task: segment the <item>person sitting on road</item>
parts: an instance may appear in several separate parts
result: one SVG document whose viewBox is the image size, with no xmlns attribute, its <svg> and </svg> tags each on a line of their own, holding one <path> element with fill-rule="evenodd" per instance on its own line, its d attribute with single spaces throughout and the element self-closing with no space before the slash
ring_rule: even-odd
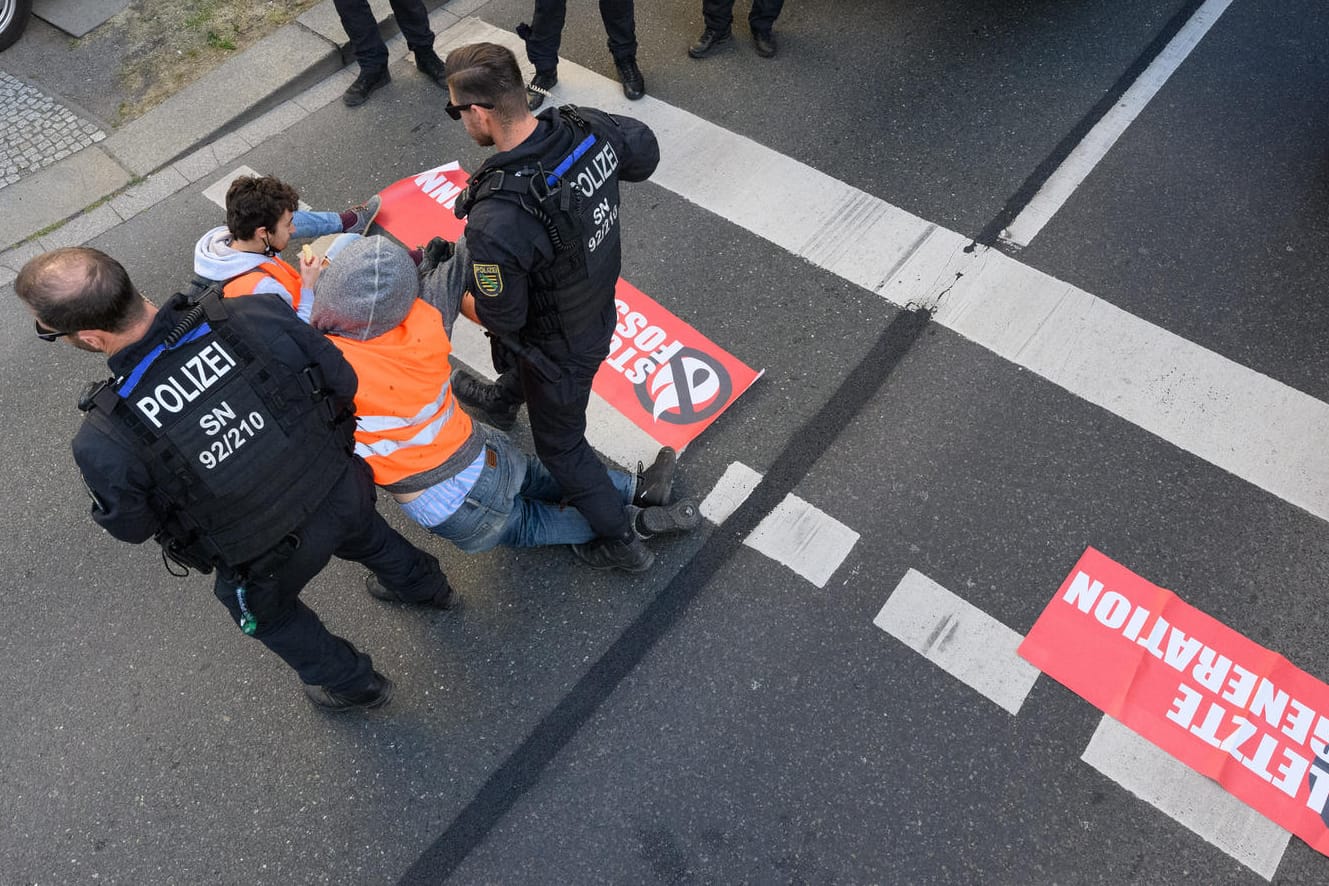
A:
<svg viewBox="0 0 1329 886">
<path fill-rule="evenodd" d="M 568 505 L 560 488 L 538 458 L 524 452 L 503 432 L 476 422 L 460 408 L 450 386 L 450 335 L 470 274 L 470 261 L 464 238 L 456 244 L 455 255 L 436 266 L 428 260 L 418 269 L 409 252 L 383 237 L 346 234 L 333 242 L 317 285 L 310 324 L 326 333 L 354 368 L 361 382 L 354 398 L 357 412 L 356 451 L 371 465 L 376 483 L 394 496 L 411 519 L 469 553 L 500 545 L 515 547 L 583 543 L 596 535 L 579 510 Z M 677 458 L 675 450 L 665 446 L 652 465 L 636 474 L 611 469 L 610 476 L 641 538 L 693 529 L 701 523 L 698 505 L 689 499 L 668 504 Z M 437 259 L 440 238 L 424 252 Z"/>
<path fill-rule="evenodd" d="M 297 190 L 272 176 L 240 176 L 231 183 L 226 194 L 226 225 L 211 229 L 195 244 L 194 271 L 205 287 L 206 282 L 224 282 L 224 295 L 229 297 L 267 291 L 279 295 L 307 322 L 312 304 L 312 292 L 320 265 L 316 259 L 302 259 L 299 270 L 278 257 L 294 236 L 313 238 L 342 232 L 363 233 L 372 222 L 381 204 L 377 194 L 364 204 L 342 213 L 300 211 Z"/>
</svg>

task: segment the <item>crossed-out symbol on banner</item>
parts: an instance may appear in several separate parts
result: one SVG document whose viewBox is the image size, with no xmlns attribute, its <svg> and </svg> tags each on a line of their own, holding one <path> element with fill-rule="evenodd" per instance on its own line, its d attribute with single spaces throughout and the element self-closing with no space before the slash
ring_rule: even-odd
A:
<svg viewBox="0 0 1329 886">
<path fill-rule="evenodd" d="M 654 419 L 682 425 L 703 421 L 723 409 L 732 395 L 732 380 L 723 365 L 704 352 L 691 348 L 682 348 L 648 379 L 633 387 L 644 410 L 652 413 Z"/>
</svg>

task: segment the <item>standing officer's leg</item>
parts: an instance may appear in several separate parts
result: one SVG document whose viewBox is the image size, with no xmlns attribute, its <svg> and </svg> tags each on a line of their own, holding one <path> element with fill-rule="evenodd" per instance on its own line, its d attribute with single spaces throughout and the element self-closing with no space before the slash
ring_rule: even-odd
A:
<svg viewBox="0 0 1329 886">
<path fill-rule="evenodd" d="M 607 37 L 607 46 L 615 63 L 625 96 L 631 100 L 640 99 L 645 93 L 645 82 L 636 61 L 638 45 L 635 34 L 634 0 L 600 0 L 599 6 Z"/>
<path fill-rule="evenodd" d="M 342 532 L 341 519 L 331 508 L 350 476 L 350 470 L 309 520 L 254 563 L 235 571 L 226 566 L 218 569 L 213 591 L 241 629 L 255 637 L 292 667 L 306 685 L 324 687 L 336 692 L 352 693 L 367 690 L 374 682 L 372 660 L 346 640 L 331 633 L 313 612 L 297 598 L 306 584 L 328 563 Z"/>
<path fill-rule="evenodd" d="M 527 56 L 536 72 L 528 88 L 528 106 L 533 112 L 543 104 L 545 97 L 544 92 L 556 85 L 558 56 L 566 12 L 566 0 L 536 0 L 530 28 L 518 27 L 518 34 L 525 40 Z"/>
<path fill-rule="evenodd" d="M 732 24 L 732 15 L 734 0 L 703 0 L 702 7 L 705 28 L 720 34 L 726 34 L 730 31 Z"/>
<path fill-rule="evenodd" d="M 379 598 L 400 602 L 425 604 L 444 609 L 450 606 L 452 591 L 436 557 L 417 548 L 389 525 L 375 507 L 376 493 L 370 468 L 358 459 L 348 473 L 354 479 L 337 505 L 347 520 L 334 549 L 336 557 L 360 563 L 372 571 L 374 578 L 367 583 L 368 592 Z"/>
<path fill-rule="evenodd" d="M 615 319 L 610 306 L 601 328 L 570 342 L 568 351 L 551 355 L 563 370 L 562 380 L 548 384 L 523 367 L 521 371 L 534 443 L 538 456 L 574 507 L 580 511 L 595 532 L 598 540 L 590 546 L 600 553 L 592 561 L 585 550 L 577 548 L 579 555 L 593 566 L 641 571 L 650 567 L 654 557 L 633 531 L 628 513 L 602 462 L 585 438 L 587 408 L 594 376 L 607 353 Z"/>
</svg>

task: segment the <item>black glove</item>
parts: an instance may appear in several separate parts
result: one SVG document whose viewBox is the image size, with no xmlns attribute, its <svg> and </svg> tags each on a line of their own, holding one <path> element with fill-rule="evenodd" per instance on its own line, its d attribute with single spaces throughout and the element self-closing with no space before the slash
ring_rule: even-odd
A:
<svg viewBox="0 0 1329 886">
<path fill-rule="evenodd" d="M 422 258 L 418 269 L 421 277 L 425 276 L 437 267 L 451 259 L 455 252 L 455 245 L 441 237 L 435 236 L 422 248 Z"/>
</svg>

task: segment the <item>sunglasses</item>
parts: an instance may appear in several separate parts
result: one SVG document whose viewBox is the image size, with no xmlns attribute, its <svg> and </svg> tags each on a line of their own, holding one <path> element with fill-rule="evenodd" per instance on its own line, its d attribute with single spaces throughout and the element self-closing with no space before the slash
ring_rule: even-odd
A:
<svg viewBox="0 0 1329 886">
<path fill-rule="evenodd" d="M 39 321 L 34 320 L 34 325 L 37 336 L 42 340 L 48 342 L 53 342 L 61 337 L 71 334 L 67 332 L 59 332 L 46 329 L 41 325 Z"/>
<path fill-rule="evenodd" d="M 481 102 L 471 102 L 455 105 L 449 101 L 445 106 L 445 110 L 449 117 L 454 120 L 461 120 L 461 112 L 476 107 L 492 110 L 495 106 L 491 103 Z"/>
</svg>

